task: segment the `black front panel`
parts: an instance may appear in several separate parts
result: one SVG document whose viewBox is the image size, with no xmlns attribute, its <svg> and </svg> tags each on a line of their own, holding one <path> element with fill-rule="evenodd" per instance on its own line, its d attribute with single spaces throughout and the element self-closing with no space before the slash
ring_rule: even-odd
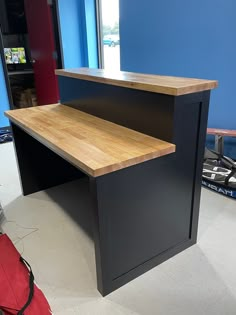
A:
<svg viewBox="0 0 236 315">
<path fill-rule="evenodd" d="M 87 81 L 63 77 L 59 77 L 60 92 L 61 102 L 64 104 L 104 119 L 149 135 L 168 141 L 173 138 L 173 123 L 174 97 L 150 92 L 142 91 Z"/>
</svg>

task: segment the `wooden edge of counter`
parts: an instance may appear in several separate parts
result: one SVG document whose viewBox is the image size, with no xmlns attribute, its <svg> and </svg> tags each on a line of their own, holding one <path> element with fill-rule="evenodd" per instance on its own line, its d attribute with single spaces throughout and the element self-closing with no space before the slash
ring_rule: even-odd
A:
<svg viewBox="0 0 236 315">
<path fill-rule="evenodd" d="M 11 122 L 18 126 L 31 136 L 60 156 L 89 175 L 96 177 L 104 175 L 134 165 L 170 154 L 175 152 L 175 145 L 171 143 L 158 139 L 110 122 L 97 117 L 66 106 L 62 104 L 54 104 L 37 107 L 6 111 L 5 115 L 9 118 Z M 71 116 L 72 117 L 73 127 L 78 127 L 77 134 L 73 133 L 73 137 L 68 137 L 66 143 L 63 135 L 65 132 L 70 133 L 71 127 L 66 127 Z M 88 128 L 85 135 L 81 136 L 79 131 L 86 122 L 92 127 L 91 133 Z M 101 134 L 102 147 L 93 142 L 95 128 L 99 138 Z M 111 140 L 113 144 L 113 154 L 106 150 Z M 88 154 L 96 159 L 96 164 L 92 163 L 87 160 Z M 122 157 L 122 152 L 130 152 L 126 158 Z M 121 145 L 119 139 L 130 139 L 122 143 Z M 130 141 L 135 141 L 134 145 L 130 147 Z M 63 126 L 64 117 L 68 122 Z M 74 140 L 78 139 L 76 147 Z M 39 120 L 40 126 L 36 125 Z M 142 148 L 145 143 L 145 149 Z"/>
<path fill-rule="evenodd" d="M 206 80 L 190 78 L 186 78 L 167 76 L 153 75 L 143 74 L 128 72 L 119 71 L 115 72 L 107 71 L 103 69 L 98 69 L 81 68 L 77 69 L 61 69 L 55 70 L 56 75 L 62 76 L 89 81 L 134 89 L 142 90 L 157 93 L 169 95 L 176 96 L 184 95 L 213 89 L 218 87 L 218 81 L 214 80 Z"/>
</svg>

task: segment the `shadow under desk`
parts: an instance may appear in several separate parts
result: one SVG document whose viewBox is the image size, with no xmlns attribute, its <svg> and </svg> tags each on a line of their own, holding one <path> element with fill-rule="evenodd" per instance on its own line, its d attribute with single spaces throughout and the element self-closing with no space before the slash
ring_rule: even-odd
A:
<svg viewBox="0 0 236 315">
<path fill-rule="evenodd" d="M 63 76 L 63 70 L 58 71 L 62 103 L 16 110 L 5 112 L 11 121 L 23 193 L 25 195 L 85 176 L 89 177 L 90 195 L 93 211 L 93 228 L 95 247 L 97 281 L 98 289 L 103 296 L 109 293 L 196 242 L 200 194 L 201 164 L 203 156 L 209 97 L 209 90 L 178 96 L 137 89 L 134 83 L 127 86 L 127 81 L 118 80 L 119 87 L 107 78 L 105 83 L 98 80 L 106 73 L 99 70 L 80 69 L 70 73 L 72 77 Z M 203 80 L 208 90 L 207 81 Z M 209 81 L 212 88 L 214 81 Z M 150 76 L 153 81 L 156 76 Z"/>
</svg>

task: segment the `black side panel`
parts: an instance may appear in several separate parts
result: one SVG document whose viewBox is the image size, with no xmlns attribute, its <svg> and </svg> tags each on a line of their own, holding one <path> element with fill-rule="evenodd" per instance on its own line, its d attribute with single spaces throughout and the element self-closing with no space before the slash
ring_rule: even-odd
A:
<svg viewBox="0 0 236 315">
<path fill-rule="evenodd" d="M 1 25 L 0 26 L 0 56 L 2 63 L 3 70 L 4 74 L 5 82 L 7 90 L 7 92 L 9 100 L 10 109 L 13 109 L 14 105 L 13 106 L 13 101 L 12 96 L 10 84 L 8 74 L 7 66 L 5 61 L 4 48 L 3 40 L 2 36 Z"/>
<path fill-rule="evenodd" d="M 189 234 L 191 223 L 193 188 L 193 180 L 195 169 L 195 158 L 198 127 L 198 119 L 191 122 L 190 117 L 194 116 L 199 117 L 199 104 L 189 104 L 187 108 L 183 106 L 186 122 L 181 124 L 176 120 L 176 124 L 182 128 L 175 131 L 175 141 L 177 145 L 177 152 L 173 154 L 101 177 L 97 178 L 98 192 L 98 202 L 100 211 L 100 216 L 106 220 L 107 236 L 107 244 L 110 254 L 110 264 L 112 268 L 110 275 L 113 280 L 118 277 L 157 255 L 184 241 L 191 239 Z M 177 110 L 178 114 L 175 120 L 183 119 L 181 105 L 179 105 Z"/>
<path fill-rule="evenodd" d="M 107 243 L 109 264 L 109 277 L 112 281 L 163 252 L 180 243 L 186 241 L 189 237 L 190 215 L 189 199 L 177 195 L 178 193 L 170 182 L 172 176 L 171 171 L 167 166 L 174 160 L 169 156 L 138 165 L 138 166 L 114 173 L 109 176 L 98 178 L 98 200 L 100 212 L 100 218 L 103 218 L 106 227 L 107 235 L 105 242 Z M 178 203 L 175 201 L 178 197 Z"/>
</svg>

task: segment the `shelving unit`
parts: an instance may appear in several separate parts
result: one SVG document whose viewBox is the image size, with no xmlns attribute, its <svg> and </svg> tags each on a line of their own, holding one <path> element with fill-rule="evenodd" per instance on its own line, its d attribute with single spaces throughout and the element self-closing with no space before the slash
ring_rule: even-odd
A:
<svg viewBox="0 0 236 315">
<path fill-rule="evenodd" d="M 33 70 L 26 70 L 22 71 L 9 71 L 8 74 L 9 81 L 13 102 L 13 109 L 18 108 L 24 108 L 26 107 L 37 106 L 36 93 L 34 82 L 34 74 Z"/>
<path fill-rule="evenodd" d="M 24 1 L 20 0 L 20 1 L 11 0 L 9 1 L 1 1 L 1 7 L 0 22 L 2 26 L 2 47 L 1 51 L 2 59 L 4 63 L 6 85 L 7 83 L 9 97 L 12 109 L 17 108 L 32 106 L 32 102 L 29 98 L 34 99 L 34 105 L 35 103 L 35 92 L 34 73 L 31 62 L 30 50 L 27 26 L 24 10 Z M 5 48 L 16 48 L 20 47 L 24 48 L 26 55 L 26 63 L 10 64 L 4 62 L 6 57 L 4 51 Z"/>
<path fill-rule="evenodd" d="M 34 73 L 33 70 L 27 70 L 23 71 L 16 71 L 8 72 L 8 76 L 21 75 L 33 74 Z"/>
</svg>

